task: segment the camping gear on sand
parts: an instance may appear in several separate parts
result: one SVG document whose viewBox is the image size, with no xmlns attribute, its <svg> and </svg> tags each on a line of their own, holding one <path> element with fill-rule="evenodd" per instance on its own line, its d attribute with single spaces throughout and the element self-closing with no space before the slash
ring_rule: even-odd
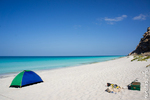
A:
<svg viewBox="0 0 150 100">
<path fill-rule="evenodd" d="M 107 83 L 107 87 L 108 87 L 105 91 L 109 93 L 117 93 L 121 91 L 121 89 L 124 89 L 116 84 Z"/>
<path fill-rule="evenodd" d="M 34 72 L 30 70 L 25 70 L 21 72 L 20 72 L 13 80 L 10 86 L 10 87 L 14 87 L 19 88 L 30 85 L 42 82 L 44 81 L 40 78 L 41 77 Z"/>
<path fill-rule="evenodd" d="M 128 87 L 121 87 L 116 84 L 107 83 L 107 87 L 108 87 L 105 91 L 109 93 L 115 93 L 115 94 L 121 91 L 121 89 L 125 89 L 128 88 L 130 90 L 139 90 L 140 92 L 140 85 L 141 83 L 136 81 L 138 81 L 138 78 L 137 78 L 128 85 L 126 86 Z"/>
</svg>

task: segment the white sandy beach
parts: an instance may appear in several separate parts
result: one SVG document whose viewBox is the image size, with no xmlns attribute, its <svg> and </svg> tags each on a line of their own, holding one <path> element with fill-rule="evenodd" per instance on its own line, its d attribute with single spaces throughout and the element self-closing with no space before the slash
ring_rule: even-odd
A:
<svg viewBox="0 0 150 100">
<path fill-rule="evenodd" d="M 149 94 L 148 99 L 145 99 L 146 92 L 148 92 L 146 88 L 144 88 L 146 84 L 145 82 L 147 78 L 142 72 L 148 70 L 146 69 L 150 69 L 150 67 L 146 68 L 146 65 L 150 64 L 150 59 L 147 61 L 135 61 L 131 62 L 132 56 L 128 57 L 125 57 L 113 60 L 98 63 L 79 66 L 52 70 L 42 71 L 36 71 L 37 74 L 42 78 L 44 82 L 42 83 L 37 84 L 21 88 L 8 88 L 11 83 L 11 82 L 15 76 L 13 75 L 9 77 L 3 78 L 0 79 L 0 100 L 146 100 L 150 99 L 150 95 Z M 141 91 L 130 90 L 126 89 L 122 89 L 121 92 L 117 93 L 118 94 L 105 92 L 107 83 L 113 83 L 123 87 L 127 87 L 128 83 L 129 84 L 136 79 L 137 77 L 139 82 L 141 82 Z M 150 86 L 150 79 L 148 76 L 149 84 L 149 88 Z"/>
</svg>

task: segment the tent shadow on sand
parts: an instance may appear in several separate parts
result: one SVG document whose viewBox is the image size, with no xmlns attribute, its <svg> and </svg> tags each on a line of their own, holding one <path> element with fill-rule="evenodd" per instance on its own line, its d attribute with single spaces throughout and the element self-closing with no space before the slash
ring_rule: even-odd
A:
<svg viewBox="0 0 150 100">
<path fill-rule="evenodd" d="M 34 72 L 30 70 L 25 70 L 21 72 L 13 79 L 13 80 L 10 86 L 11 87 L 20 88 L 31 85 L 43 82 L 43 81 L 39 75 L 38 75 Z"/>
</svg>

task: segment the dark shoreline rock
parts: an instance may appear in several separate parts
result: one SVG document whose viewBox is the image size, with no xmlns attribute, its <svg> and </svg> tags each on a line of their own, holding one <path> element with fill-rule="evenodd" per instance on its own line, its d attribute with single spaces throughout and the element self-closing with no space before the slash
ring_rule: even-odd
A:
<svg viewBox="0 0 150 100">
<path fill-rule="evenodd" d="M 135 50 L 128 54 L 129 55 L 138 55 L 142 54 L 140 55 L 150 56 L 150 27 L 148 27 L 147 30 L 148 31 L 144 33 L 143 38 L 141 38 L 141 39 Z"/>
</svg>

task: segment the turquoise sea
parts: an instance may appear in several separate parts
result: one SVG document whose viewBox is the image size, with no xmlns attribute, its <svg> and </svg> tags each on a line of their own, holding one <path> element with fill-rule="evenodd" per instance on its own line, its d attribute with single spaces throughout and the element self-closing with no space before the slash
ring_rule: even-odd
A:
<svg viewBox="0 0 150 100">
<path fill-rule="evenodd" d="M 97 62 L 101 62 L 117 58 L 122 57 L 124 57 L 119 55 L 120 56 L 9 56 L 1 56 L 0 59 L 0 75 L 14 73 L 19 72 L 25 70 L 34 70 L 32 71 L 39 70 L 43 70 L 52 69 L 68 67 L 77 66 L 85 64 L 88 64 Z"/>
</svg>

